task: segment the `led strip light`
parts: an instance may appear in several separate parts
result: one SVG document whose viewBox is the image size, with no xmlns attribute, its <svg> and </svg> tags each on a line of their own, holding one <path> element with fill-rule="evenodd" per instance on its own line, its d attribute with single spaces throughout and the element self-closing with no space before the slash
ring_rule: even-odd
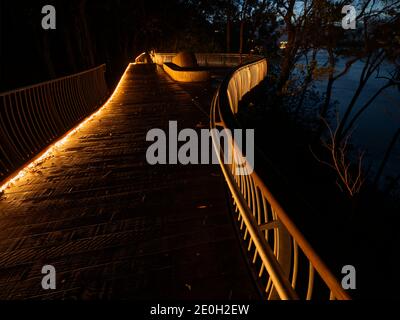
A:
<svg viewBox="0 0 400 320">
<path fill-rule="evenodd" d="M 119 92 L 121 86 L 125 79 L 127 72 L 131 66 L 136 63 L 130 63 L 124 72 L 113 93 L 107 101 L 103 104 L 104 105 L 91 115 L 86 118 L 79 124 L 74 128 L 69 131 L 63 136 L 58 140 L 52 144 L 46 149 L 37 156 L 16 173 L 6 180 L 0 187 L 0 194 L 5 192 L 9 188 L 14 185 L 17 181 L 24 177 L 28 174 L 35 168 L 50 158 L 61 147 L 76 133 L 81 129 L 89 122 L 90 122 L 100 115 L 107 107 L 108 105 L 115 97 Z"/>
</svg>

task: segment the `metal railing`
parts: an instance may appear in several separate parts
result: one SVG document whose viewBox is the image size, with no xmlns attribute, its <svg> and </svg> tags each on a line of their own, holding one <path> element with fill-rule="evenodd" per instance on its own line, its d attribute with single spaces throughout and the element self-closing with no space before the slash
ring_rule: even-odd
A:
<svg viewBox="0 0 400 320">
<path fill-rule="evenodd" d="M 309 299 L 313 298 L 346 300 L 350 298 L 324 263 L 319 257 L 255 171 L 250 171 L 246 165 L 238 167 L 239 161 L 233 161 L 229 164 L 224 163 L 224 152 L 220 146 L 218 135 L 214 133 L 212 137 L 214 148 L 219 156 L 221 168 L 233 199 L 233 209 L 237 224 L 237 228 L 247 250 L 250 263 L 257 279 L 258 284 L 268 299 Z M 241 98 L 264 79 L 267 73 L 267 60 L 260 58 L 236 68 L 224 80 L 217 91 L 212 102 L 210 124 L 212 129 L 232 129 L 239 126 L 235 118 Z M 238 143 L 231 139 L 233 159 L 245 159 Z"/>
<path fill-rule="evenodd" d="M 105 78 L 105 64 L 95 68 L 76 74 L 7 92 L 0 94 L 0 181 L 5 179 L 20 167 L 31 159 L 52 142 L 67 132 L 76 124 L 93 112 L 104 103 L 108 95 L 108 90 Z"/>
<path fill-rule="evenodd" d="M 212 67 L 234 67 L 245 61 L 248 61 L 249 59 L 253 59 L 258 56 L 246 54 L 222 53 L 195 53 L 196 58 L 199 66 Z M 165 63 L 172 62 L 173 57 L 175 57 L 176 53 L 155 53 L 151 55 L 154 63 L 161 65 Z"/>
</svg>

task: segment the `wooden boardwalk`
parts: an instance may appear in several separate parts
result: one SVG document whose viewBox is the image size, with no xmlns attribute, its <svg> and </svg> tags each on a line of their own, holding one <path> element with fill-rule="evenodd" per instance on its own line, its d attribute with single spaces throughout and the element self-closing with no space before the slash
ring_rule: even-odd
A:
<svg viewBox="0 0 400 320">
<path fill-rule="evenodd" d="M 150 143 L 145 140 L 147 131 L 153 128 L 167 129 L 169 120 L 177 120 L 179 128 L 208 128 L 208 104 L 193 101 L 193 96 L 202 91 L 201 85 L 181 85 L 171 80 L 160 68 L 150 65 L 132 65 L 118 95 L 102 114 L 73 136 L 55 155 L 13 186 L 0 200 L 0 299 L 161 299 L 243 299 L 259 297 L 242 256 L 228 209 L 227 195 L 218 165 L 148 165 L 144 156 Z M 43 291 L 41 268 L 48 264 L 55 266 L 57 273 L 57 290 Z"/>
</svg>

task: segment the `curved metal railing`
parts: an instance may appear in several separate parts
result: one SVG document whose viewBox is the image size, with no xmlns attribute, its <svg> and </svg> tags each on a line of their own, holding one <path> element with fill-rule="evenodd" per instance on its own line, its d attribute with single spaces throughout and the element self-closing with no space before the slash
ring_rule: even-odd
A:
<svg viewBox="0 0 400 320">
<path fill-rule="evenodd" d="M 224 150 L 220 147 L 219 138 L 215 131 L 211 129 L 214 148 L 218 155 L 221 168 L 233 199 L 234 212 L 239 232 L 244 244 L 248 251 L 248 256 L 258 279 L 258 283 L 268 299 L 303 299 L 320 298 L 346 300 L 350 298 L 324 263 L 319 257 L 257 174 L 248 164 L 237 166 L 245 158 L 238 144 L 234 139 L 229 140 L 232 148 L 230 152 L 237 161 L 233 161 L 229 164 L 224 163 Z M 237 112 L 238 104 L 242 97 L 264 79 L 267 73 L 267 59 L 258 59 L 235 68 L 225 79 L 220 86 L 215 95 L 212 103 L 210 123 L 212 129 L 232 129 L 239 126 L 234 116 Z"/>
<path fill-rule="evenodd" d="M 223 53 L 195 53 L 197 61 L 200 66 L 209 67 L 235 67 L 241 63 L 250 59 L 254 59 L 256 56 L 247 54 Z M 159 65 L 163 65 L 165 63 L 172 62 L 172 59 L 175 57 L 176 53 L 154 53 L 151 55 L 153 62 Z"/>
<path fill-rule="evenodd" d="M 95 68 L 76 74 L 7 92 L 0 94 L 0 181 L 5 179 L 20 167 L 31 159 L 52 142 L 64 134 L 84 118 L 101 106 L 108 96 L 108 90 L 105 78 L 105 64 Z"/>
</svg>

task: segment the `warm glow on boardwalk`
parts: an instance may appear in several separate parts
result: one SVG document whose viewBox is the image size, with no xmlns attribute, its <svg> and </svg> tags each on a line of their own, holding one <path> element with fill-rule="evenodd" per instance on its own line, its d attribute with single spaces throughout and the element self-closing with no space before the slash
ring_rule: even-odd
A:
<svg viewBox="0 0 400 320">
<path fill-rule="evenodd" d="M 37 166 L 41 164 L 45 161 L 53 156 L 55 152 L 61 148 L 73 135 L 78 132 L 89 123 L 106 111 L 109 104 L 113 99 L 117 98 L 120 93 L 120 88 L 123 83 L 125 79 L 126 74 L 130 67 L 133 63 L 129 64 L 110 98 L 103 104 L 103 106 L 94 113 L 85 119 L 79 124 L 74 128 L 72 129 L 57 141 L 52 144 L 45 150 L 35 158 L 31 162 L 27 164 L 18 172 L 3 183 L 0 187 L 0 193 L 5 192 L 8 188 L 12 187 L 14 183 L 25 177 L 31 173 Z"/>
</svg>

